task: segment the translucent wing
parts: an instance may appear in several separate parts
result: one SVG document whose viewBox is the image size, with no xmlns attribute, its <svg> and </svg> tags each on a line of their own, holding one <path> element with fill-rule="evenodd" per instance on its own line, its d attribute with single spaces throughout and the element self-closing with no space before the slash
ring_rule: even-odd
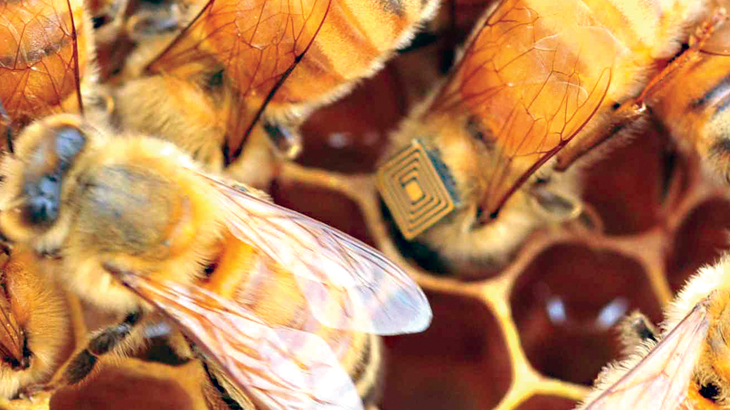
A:
<svg viewBox="0 0 730 410">
<path fill-rule="evenodd" d="M 696 361 L 700 353 L 709 325 L 704 304 L 700 303 L 635 367 L 593 401 L 586 406 L 584 410 L 626 410 L 631 409 L 654 410 L 674 410 L 685 401 Z"/>
<path fill-rule="evenodd" d="M 208 176 L 200 174 L 211 182 L 223 207 L 229 211 L 227 218 L 228 228 L 238 238 L 254 247 L 270 258 L 296 275 L 297 281 L 315 317 L 322 323 L 332 328 L 353 330 L 384 335 L 418 332 L 424 330 L 430 323 L 432 315 L 427 299 L 421 290 L 405 271 L 374 249 L 348 235 L 306 216 L 260 199 Z"/>
<path fill-rule="evenodd" d="M 9 115 L 13 129 L 19 128 L 33 120 L 52 113 L 65 112 L 77 112 L 81 111 L 80 70 L 86 65 L 86 48 L 88 39 L 81 35 L 81 26 L 84 22 L 83 3 L 79 0 L 27 0 L 0 2 L 0 101 Z"/>
<path fill-rule="evenodd" d="M 4 295 L 0 294 L 0 329 L 0 358 L 7 361 L 15 360 L 19 362 L 23 356 L 23 340 L 19 324 L 11 308 L 9 299 Z M 4 288 L 5 285 L 5 274 L 3 271 L 0 275 L 0 280 Z"/>
<path fill-rule="evenodd" d="M 579 0 L 562 0 L 558 2 L 530 2 L 519 0 L 508 0 L 501 3 L 473 34 L 462 58 L 454 70 L 448 82 L 423 116 L 449 116 L 463 118 L 477 128 L 487 148 L 494 151 L 495 163 L 483 165 L 491 168 L 482 204 L 486 216 L 496 212 L 512 193 L 534 172 L 568 143 L 596 113 L 603 102 L 610 86 L 615 54 L 612 47 L 617 42 L 609 31 L 593 22 L 588 6 Z M 588 53 L 597 44 L 601 45 L 602 53 Z M 544 10 L 535 9 L 544 5 Z"/>
<path fill-rule="evenodd" d="M 230 376 L 230 380 L 262 408 L 273 410 L 337 409 L 362 410 L 362 404 L 352 380 L 339 364 L 329 346 L 317 335 L 289 328 L 271 327 L 241 305 L 221 297 L 200 287 L 192 287 L 169 281 L 160 281 L 126 272 L 119 274 L 122 281 L 130 288 L 175 321 L 206 355 Z"/>
<path fill-rule="evenodd" d="M 730 56 L 730 19 L 725 11 L 721 13 L 715 12 L 708 21 L 707 20 L 696 35 L 697 39 L 701 44 L 699 46 L 700 50 L 707 53 L 725 56 Z"/>
<path fill-rule="evenodd" d="M 29 308 L 25 305 L 24 294 L 18 294 L 18 289 L 37 289 L 27 283 L 30 274 L 35 267 L 31 265 L 32 260 L 22 253 L 26 251 L 19 247 L 13 250 L 12 257 L 8 248 L 0 251 L 12 258 L 4 261 L 4 266 L 0 266 L 0 315 L 0 359 L 5 362 L 20 366 L 27 365 L 28 358 L 24 357 L 25 337 L 21 320 L 27 317 L 27 312 L 22 311 Z"/>
<path fill-rule="evenodd" d="M 245 112 L 233 112 L 229 114 L 230 122 L 229 127 L 231 138 L 239 140 L 248 134 L 267 104 L 271 100 L 311 46 L 320 30 L 329 11 L 331 0 L 310 0 L 294 1 L 260 0 L 243 1 L 235 0 L 210 0 L 195 19 L 186 29 L 147 69 L 153 73 L 173 73 L 180 67 L 184 67 L 192 61 L 215 60 L 222 66 L 239 94 L 238 98 L 249 106 L 259 108 Z M 277 98 L 283 101 L 298 102 L 299 97 L 280 92 Z M 237 141 L 231 140 L 232 145 L 240 145 Z"/>
</svg>

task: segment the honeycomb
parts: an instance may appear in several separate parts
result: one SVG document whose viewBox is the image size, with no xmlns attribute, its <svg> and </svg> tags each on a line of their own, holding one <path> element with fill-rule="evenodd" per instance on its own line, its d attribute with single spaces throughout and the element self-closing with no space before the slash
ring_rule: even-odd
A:
<svg viewBox="0 0 730 410">
<path fill-rule="evenodd" d="M 676 144 L 658 124 L 604 155 L 583 172 L 585 218 L 531 234 L 510 264 L 498 272 L 471 267 L 444 276 L 423 261 L 419 264 L 401 253 L 375 187 L 374 170 L 397 124 L 443 73 L 453 55 L 453 41 L 464 36 L 455 33 L 401 54 L 377 75 L 361 84 L 349 96 L 315 113 L 305 126 L 305 154 L 294 163 L 280 164 L 270 191 L 276 202 L 323 221 L 374 246 L 408 270 L 426 292 L 435 315 L 431 327 L 423 333 L 386 338 L 387 362 L 381 410 L 569 410 L 584 396 L 603 365 L 622 356 L 615 325 L 623 314 L 639 309 L 656 323 L 661 321 L 663 308 L 698 267 L 712 262 L 730 246 L 726 233 L 730 225 L 730 199 L 725 188 L 707 178 L 695 153 Z M 97 374 L 86 386 L 41 396 L 33 402 L 17 401 L 6 406 L 17 409 L 208 409 L 196 385 L 194 363 L 169 363 L 163 348 L 155 345 L 140 357 L 120 359 L 104 358 Z M 115 318 L 100 318 L 96 316 L 76 317 L 79 344 L 87 329 L 94 329 Z"/>
<path fill-rule="evenodd" d="M 374 245 L 408 270 L 426 292 L 435 315 L 431 328 L 420 334 L 386 338 L 389 356 L 382 410 L 509 410 L 513 409 L 570 410 L 586 394 L 602 366 L 623 356 L 615 325 L 622 315 L 638 309 L 658 324 L 662 319 L 662 309 L 698 267 L 713 261 L 730 246 L 726 232 L 730 225 L 730 199 L 726 188 L 709 179 L 696 154 L 671 139 L 659 124 L 652 124 L 643 134 L 621 144 L 594 162 L 583 174 L 585 219 L 533 233 L 509 265 L 498 272 L 473 270 L 438 274 L 402 255 L 393 237 L 393 228 L 383 211 L 372 174 L 393 123 L 393 108 L 380 98 L 389 94 L 392 78 L 409 78 L 409 63 L 402 57 L 350 97 L 318 113 L 310 120 L 304 158 L 283 166 L 272 192 L 275 201 L 321 220 Z M 340 124 L 334 118 L 349 118 L 355 107 L 368 107 L 376 95 L 380 111 L 359 110 L 356 122 L 368 125 L 362 130 Z"/>
</svg>

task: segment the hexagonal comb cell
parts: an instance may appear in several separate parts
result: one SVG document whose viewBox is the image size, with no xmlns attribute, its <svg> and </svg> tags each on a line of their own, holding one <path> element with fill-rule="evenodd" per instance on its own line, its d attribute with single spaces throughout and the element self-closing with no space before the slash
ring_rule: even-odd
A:
<svg viewBox="0 0 730 410">
<path fill-rule="evenodd" d="M 399 120 L 437 83 L 443 52 L 456 50 L 451 37 L 431 45 L 402 51 L 380 74 L 364 82 L 349 96 L 315 113 L 303 127 L 304 153 L 297 163 L 313 173 L 299 179 L 281 173 L 271 192 L 278 203 L 307 214 L 375 245 L 404 266 L 428 293 L 434 313 L 433 326 L 423 333 L 386 339 L 388 358 L 382 410 L 565 410 L 573 408 L 603 365 L 619 356 L 620 348 L 614 325 L 622 314 L 638 308 L 657 324 L 661 319 L 660 308 L 701 264 L 710 262 L 727 243 L 725 229 L 730 226 L 730 201 L 703 177 L 694 154 L 682 151 L 658 124 L 649 124 L 636 138 L 617 141 L 611 149 L 599 149 L 601 158 L 585 169 L 583 198 L 597 215 L 603 229 L 573 230 L 565 225 L 532 235 L 505 270 L 484 272 L 461 265 L 448 272 L 469 281 L 423 273 L 441 272 L 438 255 L 419 245 L 397 252 L 397 235 L 388 235 L 388 217 L 380 206 L 372 174 L 350 175 L 373 172 L 378 160 Z M 79 403 L 105 400 L 96 393 L 108 388 L 112 398 L 137 389 L 156 399 L 154 392 L 165 392 L 171 401 L 151 405 L 203 408 L 194 386 L 185 388 L 184 366 L 157 367 L 160 373 L 146 373 L 140 362 L 121 361 L 118 369 L 111 365 L 83 389 L 54 396 L 53 409 L 79 408 Z M 453 24 L 459 33 L 469 30 L 461 25 L 459 7 L 482 7 L 492 0 L 458 0 L 442 8 L 438 26 Z M 133 397 L 118 402 L 124 409 L 143 405 Z M 180 383 L 160 382 L 158 375 Z M 403 255 L 420 264 L 412 267 Z M 475 18 L 475 12 L 461 17 Z M 144 366 L 163 366 L 155 362 Z"/>
<path fill-rule="evenodd" d="M 590 385 L 604 364 L 618 357 L 621 349 L 617 342 L 617 334 L 612 329 L 623 315 L 637 308 L 656 321 L 661 320 L 661 308 L 653 293 L 652 286 L 639 263 L 612 251 L 599 251 L 577 244 L 557 244 L 545 250 L 534 259 L 517 280 L 511 294 L 510 302 L 522 345 L 531 364 L 544 375 L 567 381 Z"/>
<path fill-rule="evenodd" d="M 606 227 L 606 235 L 600 230 L 576 230 L 570 227 L 561 227 L 532 236 L 509 266 L 500 272 L 481 272 L 468 281 L 455 281 L 448 277 L 425 275 L 421 267 L 438 267 L 438 255 L 424 248 L 414 260 L 412 252 L 397 252 L 387 215 L 373 187 L 351 177 L 324 172 L 317 182 L 304 177 L 302 181 L 344 193 L 355 201 L 369 221 L 377 223 L 368 227 L 373 239 L 391 256 L 404 263 L 403 255 L 419 263 L 419 267 L 405 265 L 432 297 L 435 318 L 434 327 L 423 334 L 389 339 L 390 361 L 383 408 L 472 408 L 506 410 L 522 405 L 568 408 L 583 396 L 599 371 L 606 363 L 619 357 L 621 349 L 615 325 L 623 313 L 639 309 L 655 323 L 661 322 L 661 305 L 673 297 L 665 270 L 667 264 L 685 266 L 679 259 L 685 240 L 692 242 L 710 225 L 722 225 L 726 211 L 723 191 L 703 177 L 696 158 L 686 152 L 671 149 L 666 137 L 655 132 L 626 144 L 617 157 L 608 157 L 589 170 L 590 204 Z M 476 364 L 468 365 L 463 352 L 480 348 L 437 348 L 447 341 L 464 340 L 464 333 L 481 334 L 472 327 L 476 321 L 490 323 L 482 332 L 516 329 L 517 337 L 506 337 L 497 350 L 507 349 L 493 358 L 521 351 L 538 374 L 522 367 L 520 356 L 505 360 L 504 369 L 511 360 L 517 364 L 514 381 L 504 402 L 498 401 L 507 387 L 501 372 Z M 483 336 L 465 338 L 490 350 L 495 344 Z M 553 386 L 549 396 L 536 396 L 547 392 L 536 386 L 544 382 Z M 286 177 L 288 187 L 297 186 L 297 179 Z M 707 243 L 700 249 L 693 248 L 692 252 L 702 257 Z M 505 289 L 510 289 L 508 301 L 499 300 Z M 505 302 L 511 306 L 512 316 L 502 311 Z M 451 326 L 443 326 L 441 317 L 451 318 Z M 499 395 L 492 391 L 498 383 L 504 383 Z M 357 192 L 342 188 L 359 183 Z M 528 395 L 533 401 L 514 399 Z M 481 384 L 473 383 L 476 378 L 486 381 Z M 624 161 L 618 170 L 616 160 Z"/>
<path fill-rule="evenodd" d="M 676 152 L 667 147 L 667 137 L 650 128 L 637 139 L 627 144 L 625 140 L 617 141 L 612 145 L 624 144 L 602 154 L 600 160 L 593 164 L 584 179 L 584 189 L 583 197 L 602 217 L 606 235 L 623 235 L 637 233 L 647 229 L 656 224 L 662 216 L 660 209 L 669 187 L 673 180 L 681 177 L 683 172 L 682 163 Z M 636 169 L 641 169 L 642 173 L 637 173 Z"/>
<path fill-rule="evenodd" d="M 401 410 L 479 410 L 493 408 L 505 394 L 512 378 L 509 355 L 498 320 L 492 314 L 489 309 L 477 300 L 438 292 L 427 292 L 434 314 L 434 319 L 430 328 L 422 333 L 385 339 L 388 350 L 385 389 L 382 410 L 396 409 Z"/>
<path fill-rule="evenodd" d="M 372 172 L 381 153 L 387 145 L 387 134 L 394 129 L 405 113 L 405 96 L 400 95 L 398 84 L 400 80 L 395 69 L 389 66 L 367 82 L 367 86 L 357 86 L 352 93 L 334 105 L 324 107 L 314 113 L 304 125 L 301 131 L 304 136 L 304 148 L 299 163 L 308 167 L 324 168 L 334 171 L 350 173 L 361 172 Z"/>
<path fill-rule="evenodd" d="M 277 182 L 271 188 L 270 193 L 276 203 L 295 210 L 323 222 L 372 245 L 373 241 L 369 236 L 368 229 L 357 204 L 339 192 L 301 184 L 288 184 L 284 182 Z"/>
<path fill-rule="evenodd" d="M 537 395 L 530 398 L 522 404 L 517 407 L 516 410 L 568 410 L 572 409 L 577 405 L 576 401 L 556 396 Z"/>
<path fill-rule="evenodd" d="M 202 376 L 202 368 L 193 370 L 193 366 L 200 366 L 195 362 L 190 362 L 180 371 L 176 367 L 147 363 L 130 359 L 112 365 L 102 362 L 100 374 L 79 388 L 69 388 L 61 390 L 52 397 L 49 409 L 58 410 L 70 410 L 131 409 L 148 410 L 165 408 L 170 409 L 189 410 L 204 408 L 204 400 L 200 386 L 195 378 Z"/>
<path fill-rule="evenodd" d="M 726 198 L 711 198 L 705 202 L 700 204 L 688 214 L 678 229 L 672 250 L 667 259 L 667 278 L 673 292 L 678 291 L 685 283 L 687 279 L 697 271 L 703 265 L 713 263 L 722 253 L 730 248 L 730 200 Z"/>
</svg>

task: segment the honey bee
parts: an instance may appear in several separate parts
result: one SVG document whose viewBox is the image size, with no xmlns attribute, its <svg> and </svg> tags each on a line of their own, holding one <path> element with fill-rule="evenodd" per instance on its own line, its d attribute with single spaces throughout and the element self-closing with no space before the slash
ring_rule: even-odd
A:
<svg viewBox="0 0 730 410">
<path fill-rule="evenodd" d="M 0 230 L 10 242 L 26 245 L 38 253 L 58 255 L 61 264 L 52 275 L 70 291 L 98 308 L 126 314 L 122 322 L 96 333 L 46 387 L 30 387 L 26 393 L 78 384 L 92 371 L 99 356 L 138 345 L 143 324 L 167 318 L 177 325 L 190 343 L 177 349 L 189 351 L 189 358 L 202 358 L 215 387 L 243 407 L 282 409 L 324 407 L 357 409 L 374 398 L 380 358 L 378 335 L 417 332 L 428 326 L 432 315 L 424 294 L 403 270 L 366 245 L 317 221 L 270 203 L 263 194 L 240 185 L 234 185 L 203 172 L 191 158 L 168 141 L 131 134 L 114 134 L 73 114 L 57 114 L 29 124 L 17 139 L 15 153 L 4 157 L 0 174 L 4 181 L 0 189 Z"/>
<path fill-rule="evenodd" d="M 642 124 L 641 109 L 629 109 L 655 74 L 681 50 L 681 43 L 713 10 L 707 1 L 686 0 L 637 2 L 630 0 L 580 1 L 504 0 L 490 8 L 476 25 L 460 57 L 444 82 L 420 105 L 415 108 L 394 135 L 390 153 L 378 170 L 378 188 L 404 239 L 432 247 L 448 261 L 470 260 L 500 266 L 535 229 L 580 216 L 580 170 L 555 174 L 556 154 L 563 168 L 572 156 L 628 123 Z"/>
<path fill-rule="evenodd" d="M 31 250 L 16 247 L 5 261 L 0 274 L 0 286 L 2 293 L 0 300 L 0 398 L 9 399 L 15 397 L 21 389 L 35 384 L 47 382 L 55 371 L 61 366 L 62 360 L 72 353 L 73 345 L 71 326 L 63 293 L 47 276 Z"/>
<path fill-rule="evenodd" d="M 653 329 L 641 315 L 633 315 L 624 323 L 624 334 L 634 332 L 629 345 L 632 351 L 630 356 L 617 364 L 608 366 L 598 377 L 595 389 L 578 408 L 587 410 L 640 408 L 650 410 L 659 409 L 674 410 L 725 409 L 730 407 L 730 374 L 727 369 L 728 353 L 728 343 L 725 335 L 729 319 L 730 285 L 728 281 L 730 266 L 730 255 L 725 255 L 717 264 L 702 268 L 688 283 L 668 308 L 661 333 Z"/>
<path fill-rule="evenodd" d="M 421 23 L 433 15 L 438 2 L 412 0 L 397 2 L 384 1 L 338 0 L 291 2 L 259 1 L 244 3 L 233 0 L 209 0 L 200 10 L 192 7 L 188 10 L 197 14 L 189 25 L 169 45 L 157 40 L 141 43 L 127 61 L 122 83 L 115 91 L 115 123 L 126 129 L 164 138 L 189 152 L 216 173 L 231 165 L 247 163 L 235 159 L 249 151 L 248 142 L 254 146 L 252 155 L 264 158 L 259 147 L 269 148 L 271 140 L 276 151 L 288 158 L 295 158 L 302 147 L 298 127 L 313 110 L 348 93 L 358 80 L 373 75 L 397 49 L 407 43 Z M 244 179 L 254 177 L 243 164 L 244 171 L 229 167 L 228 173 Z"/>
</svg>

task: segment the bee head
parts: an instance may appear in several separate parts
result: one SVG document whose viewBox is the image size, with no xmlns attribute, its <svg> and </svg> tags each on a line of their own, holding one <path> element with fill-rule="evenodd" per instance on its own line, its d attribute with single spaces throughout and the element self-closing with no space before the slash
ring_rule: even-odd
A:
<svg viewBox="0 0 730 410">
<path fill-rule="evenodd" d="M 36 122 L 25 128 L 15 141 L 14 152 L 6 155 L 2 162 L 0 173 L 3 182 L 0 188 L 0 230 L 9 240 L 22 240 L 32 236 L 46 233 L 54 227 L 61 217 L 64 187 L 78 156 L 87 144 L 87 135 L 80 117 L 72 115 L 55 115 Z"/>
</svg>

